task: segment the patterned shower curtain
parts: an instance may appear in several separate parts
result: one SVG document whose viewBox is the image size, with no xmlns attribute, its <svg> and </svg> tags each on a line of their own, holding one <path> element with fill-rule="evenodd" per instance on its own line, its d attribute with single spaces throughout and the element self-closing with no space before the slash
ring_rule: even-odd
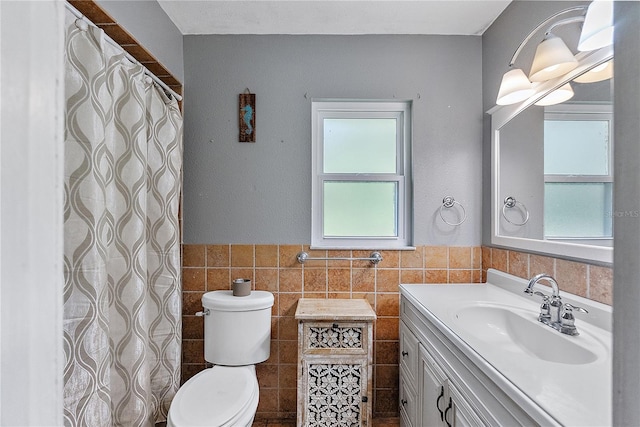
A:
<svg viewBox="0 0 640 427">
<path fill-rule="evenodd" d="M 64 293 L 64 421 L 68 426 L 148 426 L 165 419 L 170 402 L 179 387 L 181 348 L 180 236 L 178 218 L 182 157 L 182 118 L 177 104 L 154 85 L 141 66 L 131 64 L 120 50 L 106 41 L 101 29 L 86 26 L 67 11 L 65 92 L 66 96 L 64 241 L 65 284 Z"/>
</svg>

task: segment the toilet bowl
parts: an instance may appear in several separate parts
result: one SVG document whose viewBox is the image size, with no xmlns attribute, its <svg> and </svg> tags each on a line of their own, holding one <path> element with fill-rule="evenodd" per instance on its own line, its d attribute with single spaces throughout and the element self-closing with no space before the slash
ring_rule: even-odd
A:
<svg viewBox="0 0 640 427">
<path fill-rule="evenodd" d="M 214 291 L 203 294 L 202 301 L 204 309 L 197 315 L 204 317 L 204 340 L 205 360 L 215 365 L 198 373 L 182 385 L 171 403 L 167 419 L 167 427 L 251 427 L 257 409 L 259 398 L 259 389 L 256 373 L 255 364 L 268 360 L 270 353 L 271 314 L 274 298 L 271 293 L 264 291 L 253 291 L 249 296 L 233 296 L 232 291 Z"/>
<path fill-rule="evenodd" d="M 167 421 L 167 427 L 205 426 L 226 427 L 250 427 L 253 421 L 258 404 L 259 389 L 254 365 L 233 367 L 225 366 L 217 366 L 201 371 L 184 384 L 178 391 L 171 405 Z"/>
</svg>

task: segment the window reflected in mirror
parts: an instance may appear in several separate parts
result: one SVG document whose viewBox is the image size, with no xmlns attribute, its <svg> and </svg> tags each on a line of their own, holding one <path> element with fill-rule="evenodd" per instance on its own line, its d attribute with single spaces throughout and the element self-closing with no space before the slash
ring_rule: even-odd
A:
<svg viewBox="0 0 640 427">
<path fill-rule="evenodd" d="M 613 235 L 612 222 L 613 203 L 612 198 L 613 183 L 612 152 L 613 141 L 612 134 L 612 115 L 610 106 L 597 104 L 569 104 L 545 109 L 544 118 L 544 239 L 611 239 Z"/>
<path fill-rule="evenodd" d="M 585 84 L 573 82 L 575 95 L 569 102 L 549 106 L 531 105 L 523 110 L 499 129 L 499 168 L 498 204 L 508 197 L 512 197 L 526 206 L 531 219 L 525 222 L 523 209 L 506 209 L 506 218 L 501 217 L 497 224 L 498 235 L 550 242 L 574 243 L 597 246 L 611 247 L 613 243 L 613 112 L 611 100 L 612 80 Z"/>
</svg>

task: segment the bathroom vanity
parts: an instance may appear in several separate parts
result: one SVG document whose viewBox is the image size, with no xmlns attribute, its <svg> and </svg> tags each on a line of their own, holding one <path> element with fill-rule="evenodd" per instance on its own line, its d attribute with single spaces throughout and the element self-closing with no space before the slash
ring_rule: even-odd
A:
<svg viewBox="0 0 640 427">
<path fill-rule="evenodd" d="M 400 404 L 401 425 L 406 427 L 445 426 L 507 425 L 511 426 L 556 425 L 611 426 L 611 310 L 608 306 L 563 292 L 560 283 L 560 293 L 564 301 L 588 309 L 588 314 L 576 314 L 577 336 L 565 335 L 538 321 L 540 298 L 523 294 L 528 281 L 494 270 L 489 270 L 487 284 L 401 285 L 400 330 Z M 550 288 L 539 286 L 535 289 L 549 295 Z"/>
<path fill-rule="evenodd" d="M 372 408 L 372 370 L 373 322 L 376 316 L 369 303 L 363 299 L 315 299 L 303 298 L 298 301 L 295 317 L 298 321 L 298 416 L 297 425 L 306 427 L 336 425 L 347 425 L 357 427 L 371 426 Z"/>
</svg>

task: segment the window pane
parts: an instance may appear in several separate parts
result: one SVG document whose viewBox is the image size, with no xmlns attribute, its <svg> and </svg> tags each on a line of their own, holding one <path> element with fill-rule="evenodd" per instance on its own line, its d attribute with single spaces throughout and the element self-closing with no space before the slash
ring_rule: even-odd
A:
<svg viewBox="0 0 640 427">
<path fill-rule="evenodd" d="M 586 237 L 612 237 L 612 183 L 545 183 L 544 232 L 546 237 L 565 237 L 569 238 Z"/>
<path fill-rule="evenodd" d="M 324 119 L 324 146 L 323 173 L 396 173 L 396 119 L 390 118 L 361 118 L 357 119 Z"/>
<path fill-rule="evenodd" d="M 397 182 L 368 182 L 333 181 L 324 183 L 324 237 L 397 237 L 398 186 Z"/>
<path fill-rule="evenodd" d="M 562 175 L 609 175 L 609 122 L 605 120 L 544 120 L 544 173 Z"/>
</svg>

